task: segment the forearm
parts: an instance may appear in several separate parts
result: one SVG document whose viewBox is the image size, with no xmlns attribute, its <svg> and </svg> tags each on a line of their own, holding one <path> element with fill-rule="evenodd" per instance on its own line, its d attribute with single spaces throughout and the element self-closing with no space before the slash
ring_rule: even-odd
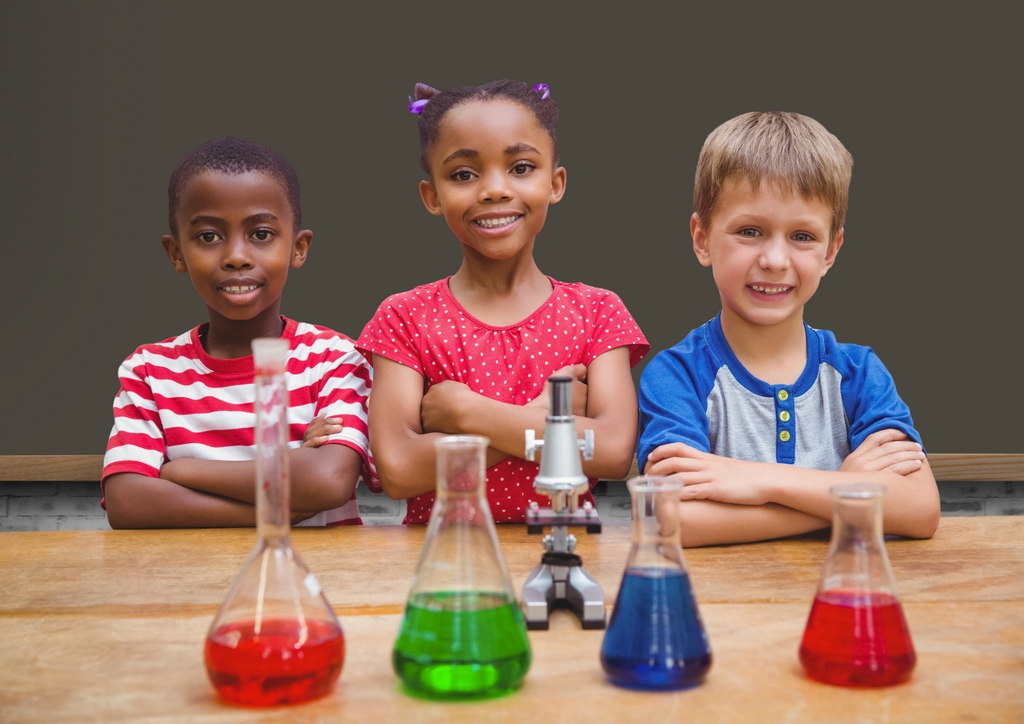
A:
<svg viewBox="0 0 1024 724">
<path fill-rule="evenodd" d="M 684 547 L 693 547 L 753 542 L 802 534 L 828 527 L 831 514 L 825 519 L 783 506 L 774 504 L 756 505 L 738 505 L 707 500 L 690 500 L 681 502 L 681 542 Z"/>
<path fill-rule="evenodd" d="M 834 485 L 846 483 L 873 483 L 883 485 L 886 489 L 883 505 L 883 527 L 885 533 L 917 538 L 930 538 L 938 526 L 940 511 L 937 485 L 926 461 L 921 469 L 903 476 L 889 471 L 865 472 L 821 471 L 776 464 L 767 464 L 773 469 L 767 478 L 768 496 L 771 501 L 819 518 L 831 520 L 833 506 L 830 489 Z"/>
<path fill-rule="evenodd" d="M 505 454 L 522 458 L 525 454 L 525 430 L 534 429 L 538 438 L 543 436 L 548 411 L 539 407 L 512 405 L 478 395 L 473 404 L 467 406 L 459 415 L 459 433 L 484 435 L 489 438 L 491 447 Z M 635 442 L 636 420 L 630 426 L 608 419 L 575 416 L 578 437 L 582 437 L 586 429 L 593 430 L 595 443 L 593 460 L 583 462 L 584 473 L 589 477 L 617 480 L 625 478 L 631 465 Z"/>
<path fill-rule="evenodd" d="M 329 510 L 343 505 L 351 498 L 360 472 L 361 458 L 354 450 L 342 445 L 324 445 L 317 448 L 301 448 L 289 450 L 290 508 L 297 511 L 316 511 Z M 191 458 L 180 458 L 163 465 L 160 474 L 162 478 L 191 489 L 251 504 L 255 504 L 255 461 L 222 461 Z"/>
<path fill-rule="evenodd" d="M 255 525 L 255 509 L 253 505 L 193 490 L 170 481 L 131 473 L 110 476 L 105 482 L 106 504 L 109 524 L 116 529 L 204 527 L 250 527 Z"/>
</svg>

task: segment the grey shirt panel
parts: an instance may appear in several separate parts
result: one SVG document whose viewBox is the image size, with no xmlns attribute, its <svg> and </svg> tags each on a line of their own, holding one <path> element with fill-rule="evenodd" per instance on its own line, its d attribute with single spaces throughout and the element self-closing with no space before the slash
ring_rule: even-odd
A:
<svg viewBox="0 0 1024 724">
<path fill-rule="evenodd" d="M 714 385 L 707 399 L 710 451 L 717 455 L 757 462 L 777 462 L 778 423 L 774 398 L 757 395 L 744 387 L 732 374 L 727 366 L 721 366 L 717 372 Z M 848 438 L 848 423 L 844 409 L 841 388 L 842 374 L 827 363 L 820 363 L 816 380 L 808 391 L 794 400 L 795 444 L 795 465 L 818 470 L 837 470 L 850 452 Z"/>
</svg>

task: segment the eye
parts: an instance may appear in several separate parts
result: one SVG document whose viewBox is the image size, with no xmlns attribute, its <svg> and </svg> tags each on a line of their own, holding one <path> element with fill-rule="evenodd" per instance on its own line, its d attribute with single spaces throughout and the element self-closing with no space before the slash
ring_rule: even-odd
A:
<svg viewBox="0 0 1024 724">
<path fill-rule="evenodd" d="M 521 161 L 514 165 L 510 172 L 514 175 L 526 175 L 536 167 L 532 164 L 524 161 Z"/>
<path fill-rule="evenodd" d="M 738 230 L 738 232 L 741 236 L 745 236 L 753 238 L 759 236 L 760 232 L 754 228 L 749 227 Z"/>
<path fill-rule="evenodd" d="M 259 241 L 268 241 L 273 237 L 274 233 L 272 230 L 264 228 L 260 228 L 251 233 L 251 237 Z"/>
<path fill-rule="evenodd" d="M 814 237 L 808 233 L 802 232 L 796 232 L 792 237 L 793 240 L 799 242 L 803 242 L 805 243 L 814 241 Z"/>
<path fill-rule="evenodd" d="M 198 234 L 197 238 L 201 241 L 205 243 L 212 243 L 216 241 L 220 238 L 218 234 L 212 231 L 205 231 Z"/>
<path fill-rule="evenodd" d="M 471 180 L 474 176 L 473 172 L 466 169 L 458 169 L 451 174 L 452 180 L 462 182 L 467 182 Z"/>
</svg>

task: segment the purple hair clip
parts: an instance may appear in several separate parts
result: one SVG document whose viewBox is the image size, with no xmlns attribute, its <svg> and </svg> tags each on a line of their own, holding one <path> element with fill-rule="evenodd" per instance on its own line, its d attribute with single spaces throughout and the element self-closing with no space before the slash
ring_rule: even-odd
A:
<svg viewBox="0 0 1024 724">
<path fill-rule="evenodd" d="M 412 97 L 409 97 L 408 111 L 415 115 L 419 115 L 422 111 L 429 101 L 429 99 L 422 99 L 414 101 Z"/>
<path fill-rule="evenodd" d="M 547 100 L 550 96 L 550 91 L 549 86 L 545 83 L 539 83 L 533 86 L 534 91 L 541 94 L 541 100 Z"/>
</svg>

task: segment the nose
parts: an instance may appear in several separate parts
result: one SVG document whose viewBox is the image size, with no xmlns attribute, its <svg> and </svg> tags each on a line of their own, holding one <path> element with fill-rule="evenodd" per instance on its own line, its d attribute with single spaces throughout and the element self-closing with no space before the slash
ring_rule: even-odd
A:
<svg viewBox="0 0 1024 724">
<path fill-rule="evenodd" d="M 251 256 L 251 246 L 243 234 L 234 234 L 228 240 L 224 248 L 224 254 L 222 258 L 221 267 L 226 270 L 252 269 L 254 265 Z"/>
<path fill-rule="evenodd" d="M 482 179 L 483 183 L 480 186 L 480 202 L 491 202 L 506 201 L 512 198 L 512 191 L 509 182 L 508 176 L 503 169 L 493 169 L 485 174 Z"/>
<path fill-rule="evenodd" d="M 790 264 L 789 246 L 786 239 L 782 234 L 775 234 L 765 238 L 761 246 L 758 262 L 761 268 L 767 270 L 784 270 L 789 268 Z"/>
</svg>

